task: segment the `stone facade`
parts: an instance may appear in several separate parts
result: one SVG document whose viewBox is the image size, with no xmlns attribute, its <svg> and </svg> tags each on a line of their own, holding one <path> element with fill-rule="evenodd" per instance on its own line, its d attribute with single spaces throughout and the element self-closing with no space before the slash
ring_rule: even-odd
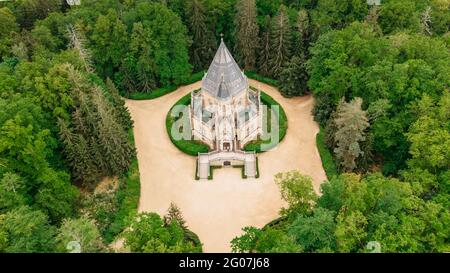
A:
<svg viewBox="0 0 450 273">
<path fill-rule="evenodd" d="M 249 88 L 248 79 L 240 69 L 222 40 L 217 52 L 207 72 L 203 78 L 201 90 L 191 93 L 190 120 L 193 138 L 208 144 L 213 152 L 206 155 L 199 154 L 199 162 L 206 163 L 199 169 L 209 168 L 210 164 L 243 165 L 246 169 L 246 175 L 250 161 L 256 161 L 256 155 L 252 153 L 246 153 L 241 151 L 245 144 L 256 139 L 262 133 L 262 108 L 259 91 L 255 91 Z M 256 173 L 256 168 L 249 167 L 255 171 L 249 172 L 247 176 L 254 177 Z M 222 153 L 231 153 L 228 155 L 215 156 Z M 232 154 L 232 160 L 226 160 Z"/>
</svg>

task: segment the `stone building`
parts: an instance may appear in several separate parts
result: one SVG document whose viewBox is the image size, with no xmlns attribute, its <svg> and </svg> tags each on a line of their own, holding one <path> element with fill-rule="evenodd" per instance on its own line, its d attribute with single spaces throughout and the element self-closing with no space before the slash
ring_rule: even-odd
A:
<svg viewBox="0 0 450 273">
<path fill-rule="evenodd" d="M 233 58 L 222 39 L 216 54 L 207 72 L 203 77 L 201 90 L 191 92 L 190 122 L 193 136 L 210 146 L 212 152 L 198 155 L 198 176 L 202 179 L 208 178 L 210 174 L 210 166 L 217 165 L 226 166 L 243 165 L 246 177 L 256 177 L 256 153 L 242 151 L 243 146 L 258 137 L 262 131 L 262 108 L 259 91 L 252 90 L 249 86 L 248 80 Z"/>
</svg>

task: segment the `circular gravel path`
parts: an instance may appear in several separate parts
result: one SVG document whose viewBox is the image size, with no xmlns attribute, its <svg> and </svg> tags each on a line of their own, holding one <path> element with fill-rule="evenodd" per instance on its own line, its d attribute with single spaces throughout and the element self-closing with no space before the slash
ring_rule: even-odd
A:
<svg viewBox="0 0 450 273">
<path fill-rule="evenodd" d="M 261 175 L 258 179 L 241 179 L 240 168 L 225 168 L 214 170 L 214 180 L 198 181 L 194 180 L 195 166 L 195 158 L 182 153 L 170 141 L 165 126 L 166 114 L 176 101 L 191 91 L 200 88 L 201 82 L 181 87 L 177 90 L 158 99 L 141 101 L 127 100 L 126 104 L 134 121 L 134 133 L 140 172 L 141 191 L 139 211 L 150 211 L 165 214 L 171 201 L 175 203 L 181 210 L 189 228 L 199 236 L 205 252 L 231 252 L 230 241 L 242 233 L 241 229 L 246 226 L 261 227 L 277 217 L 281 207 L 286 204 L 280 199 L 278 187 L 274 182 L 274 174 L 297 169 L 313 178 L 314 188 L 318 193 L 320 185 L 326 177 L 316 145 L 315 137 L 319 130 L 318 124 L 312 120 L 313 97 L 309 96 L 289 99 L 282 97 L 276 88 L 250 79 L 250 85 L 259 88 L 271 96 L 283 106 L 288 119 L 288 129 L 284 140 L 274 149 L 259 155 L 259 167 Z"/>
</svg>

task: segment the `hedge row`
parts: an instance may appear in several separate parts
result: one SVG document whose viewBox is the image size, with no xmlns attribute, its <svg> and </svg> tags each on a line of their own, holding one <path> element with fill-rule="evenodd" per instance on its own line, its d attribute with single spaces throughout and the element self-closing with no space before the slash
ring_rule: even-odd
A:
<svg viewBox="0 0 450 273">
<path fill-rule="evenodd" d="M 288 124 L 287 116 L 284 110 L 280 104 L 267 94 L 261 91 L 261 104 L 269 106 L 275 105 L 279 106 L 279 115 L 278 119 L 279 125 L 279 137 L 278 142 L 267 148 L 270 149 L 274 147 L 283 140 L 287 132 Z M 244 146 L 244 151 L 254 151 L 258 153 L 265 152 L 261 150 L 261 144 L 270 144 L 271 140 L 262 140 L 258 138 L 258 140 L 253 141 Z M 270 106 L 267 112 L 267 117 L 263 117 L 263 121 L 269 121 L 268 126 L 269 133 L 271 129 L 270 127 L 272 115 L 272 111 L 270 111 Z"/>
<path fill-rule="evenodd" d="M 180 86 L 187 85 L 200 81 L 202 79 L 205 72 L 204 71 L 200 71 L 191 75 L 186 81 L 179 85 L 171 85 L 164 87 L 152 90 L 151 92 L 147 93 L 140 92 L 132 93 L 128 96 L 129 99 L 138 100 L 149 100 L 157 98 L 172 92 L 178 89 Z"/>
<path fill-rule="evenodd" d="M 191 94 L 189 93 L 183 97 L 179 100 L 177 102 L 171 109 L 167 114 L 166 119 L 166 126 L 167 132 L 172 142 L 178 149 L 187 154 L 192 156 L 196 156 L 200 153 L 205 153 L 209 151 L 209 146 L 199 141 L 195 140 L 175 140 L 171 134 L 171 130 L 172 126 L 177 119 L 176 117 L 172 117 L 171 113 L 173 108 L 177 105 L 183 105 L 188 106 L 190 103 L 190 98 Z"/>
</svg>

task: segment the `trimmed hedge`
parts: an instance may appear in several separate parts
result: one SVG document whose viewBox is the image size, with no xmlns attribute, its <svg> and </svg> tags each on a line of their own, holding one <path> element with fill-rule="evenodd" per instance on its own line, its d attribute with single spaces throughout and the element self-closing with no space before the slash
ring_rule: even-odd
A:
<svg viewBox="0 0 450 273">
<path fill-rule="evenodd" d="M 278 87 L 278 81 L 274 79 L 262 76 L 253 71 L 245 71 L 245 74 L 248 78 L 256 80 L 272 86 L 277 87 Z"/>
<path fill-rule="evenodd" d="M 279 119 L 278 117 L 279 125 L 279 139 L 278 143 L 280 143 L 284 138 L 286 134 L 288 126 L 288 122 L 286 114 L 284 110 L 280 104 L 267 94 L 261 91 L 261 103 L 268 106 L 277 105 L 279 106 Z M 257 154 L 265 151 L 261 151 L 261 144 L 269 144 L 272 140 L 263 140 L 259 139 L 249 143 L 244 146 L 244 151 L 255 151 Z M 263 120 L 267 120 L 271 121 L 272 116 L 272 111 L 267 111 L 267 118 L 263 118 Z M 270 126 L 271 122 L 268 122 L 268 130 L 270 133 Z M 276 144 L 269 148 L 270 149 L 276 146 Z"/>
<path fill-rule="evenodd" d="M 172 143 L 181 151 L 187 154 L 192 156 L 196 156 L 200 153 L 205 153 L 209 151 L 209 146 L 199 141 L 195 140 L 175 140 L 171 134 L 171 130 L 173 123 L 178 119 L 171 116 L 172 109 L 177 105 L 183 105 L 188 106 L 190 103 L 190 98 L 191 94 L 189 93 L 177 101 L 173 107 L 168 111 L 166 118 L 166 129 Z"/>
<path fill-rule="evenodd" d="M 136 100 L 149 100 L 157 98 L 172 92 L 179 88 L 180 86 L 187 85 L 194 83 L 201 80 L 203 78 L 205 71 L 201 71 L 193 74 L 184 82 L 178 85 L 171 85 L 155 89 L 148 93 L 138 92 L 132 93 L 126 98 Z M 262 76 L 253 71 L 245 71 L 245 74 L 248 78 L 256 80 L 275 87 L 278 87 L 278 81 L 274 79 Z"/>
<path fill-rule="evenodd" d="M 319 132 L 316 136 L 316 143 L 321 159 L 323 167 L 326 173 L 328 179 L 330 179 L 334 176 L 338 176 L 338 172 L 334 161 L 332 155 L 329 150 L 326 146 L 324 140 L 324 131 L 321 127 Z"/>
<path fill-rule="evenodd" d="M 149 100 L 157 98 L 172 92 L 178 89 L 180 86 L 187 85 L 194 83 L 201 80 L 203 78 L 204 72 L 205 71 L 201 71 L 191 75 L 186 81 L 179 85 L 172 85 L 152 90 L 151 92 L 147 93 L 140 92 L 132 93 L 128 96 L 129 99 L 138 100 Z"/>
</svg>

